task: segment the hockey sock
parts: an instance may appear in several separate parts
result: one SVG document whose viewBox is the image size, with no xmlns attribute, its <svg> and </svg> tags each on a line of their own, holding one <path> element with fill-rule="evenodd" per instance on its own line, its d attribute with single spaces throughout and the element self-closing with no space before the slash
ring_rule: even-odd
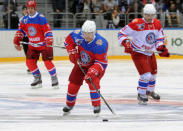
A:
<svg viewBox="0 0 183 131">
<path fill-rule="evenodd" d="M 148 84 L 148 86 L 147 90 L 151 92 L 153 92 L 155 88 L 155 85 L 156 81 L 155 80 L 151 81 L 151 79 Z"/>
<path fill-rule="evenodd" d="M 80 85 L 77 85 L 73 83 L 69 83 L 68 88 L 67 97 L 66 104 L 69 106 L 74 106 L 76 101 L 77 94 L 80 88 Z"/>
<path fill-rule="evenodd" d="M 37 75 L 41 73 L 40 72 L 37 65 L 37 60 L 33 59 L 26 59 L 26 62 L 28 69 L 29 67 L 30 73 L 31 71 L 33 75 Z"/>
<path fill-rule="evenodd" d="M 148 85 L 149 82 L 145 80 L 139 79 L 138 88 L 138 93 L 141 94 L 146 94 L 146 92 Z"/>
<path fill-rule="evenodd" d="M 91 101 L 93 106 L 100 106 L 100 103 L 101 101 L 99 93 L 97 93 L 96 89 L 92 86 L 90 82 L 87 81 L 87 85 L 88 84 L 90 89 L 90 93 Z M 100 81 L 97 77 L 96 79 L 92 81 L 93 83 L 100 92 L 100 88 L 99 81 Z"/>
<path fill-rule="evenodd" d="M 44 63 L 48 71 L 51 76 L 56 76 L 57 74 L 56 73 L 56 69 L 54 65 L 51 60 L 47 60 L 45 61 L 44 62 Z"/>
</svg>

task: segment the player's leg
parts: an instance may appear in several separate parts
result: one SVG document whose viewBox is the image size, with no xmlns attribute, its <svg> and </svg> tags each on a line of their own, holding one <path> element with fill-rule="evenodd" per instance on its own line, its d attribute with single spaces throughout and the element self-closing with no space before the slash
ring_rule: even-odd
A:
<svg viewBox="0 0 183 131">
<path fill-rule="evenodd" d="M 31 84 L 31 87 L 34 88 L 41 88 L 42 86 L 42 82 L 41 75 L 39 69 L 37 65 L 37 60 L 39 59 L 39 55 L 40 55 L 39 51 L 37 51 L 29 49 L 27 52 L 26 61 L 27 66 L 32 74 L 33 74 L 34 78 L 34 80 Z"/>
<path fill-rule="evenodd" d="M 138 83 L 138 88 L 137 86 L 138 92 L 138 94 L 137 98 L 139 102 L 139 104 L 146 104 L 148 100 L 148 98 L 146 94 L 147 89 L 151 75 L 151 67 L 149 61 L 148 63 L 149 56 L 144 55 L 144 54 L 134 52 L 136 53 L 132 54 L 132 58 L 137 70 L 138 70 L 138 72 L 140 76 Z"/>
<path fill-rule="evenodd" d="M 23 44 L 23 48 L 25 56 L 27 55 L 28 48 L 28 44 Z M 23 42 L 28 42 L 29 41 L 27 37 L 23 37 L 23 41 L 22 39 Z M 27 73 L 31 74 L 32 73 L 28 70 L 30 69 L 27 69 Z"/>
<path fill-rule="evenodd" d="M 64 114 L 66 114 L 70 112 L 73 108 L 76 102 L 78 92 L 80 88 L 83 83 L 84 77 L 84 75 L 80 69 L 78 65 L 75 65 L 69 77 L 69 82 L 67 94 L 66 101 L 66 105 L 63 109 Z"/>
<path fill-rule="evenodd" d="M 95 113 L 93 114 L 99 114 L 101 110 L 101 100 L 100 96 L 97 92 L 95 88 L 94 88 L 89 80 L 86 80 L 87 85 L 88 84 L 90 91 L 90 96 L 92 104 L 92 105 L 94 108 L 93 112 Z M 100 79 L 103 77 L 104 73 L 103 71 L 102 74 L 101 72 L 97 78 L 96 76 L 93 80 L 92 78 L 92 81 L 96 88 L 100 91 Z"/>
<path fill-rule="evenodd" d="M 152 58 L 148 61 L 151 63 L 151 69 L 152 67 L 151 75 L 152 73 L 148 86 L 147 91 L 147 95 L 151 97 L 156 100 L 160 100 L 160 95 L 156 93 L 155 93 L 154 89 L 155 90 L 156 79 L 157 69 L 157 62 L 154 54 L 150 57 Z"/>
<path fill-rule="evenodd" d="M 56 71 L 56 68 L 52 61 L 53 59 L 53 48 L 51 47 L 46 47 L 46 49 L 42 51 L 41 50 L 42 56 L 42 58 L 47 69 L 51 77 L 52 84 L 52 88 L 53 86 L 56 90 L 57 89 L 59 88 L 59 84 Z"/>
</svg>

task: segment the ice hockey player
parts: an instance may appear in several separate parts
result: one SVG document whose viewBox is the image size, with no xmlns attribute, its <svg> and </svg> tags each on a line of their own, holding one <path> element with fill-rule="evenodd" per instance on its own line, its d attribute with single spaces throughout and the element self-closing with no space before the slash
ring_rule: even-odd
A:
<svg viewBox="0 0 183 131">
<path fill-rule="evenodd" d="M 37 64 L 40 54 L 42 55 L 42 58 L 47 69 L 51 77 L 52 83 L 53 88 L 58 88 L 58 81 L 56 71 L 56 69 L 52 61 L 53 59 L 53 47 L 47 47 L 53 44 L 53 37 L 51 29 L 45 17 L 41 14 L 36 11 L 37 5 L 35 1 L 33 0 L 28 0 L 27 5 L 28 15 L 23 18 L 19 26 L 19 28 L 15 35 L 14 39 L 14 43 L 15 47 L 17 50 L 21 50 L 21 46 L 20 43 L 26 34 L 29 39 L 29 45 L 26 57 L 26 63 L 29 69 L 32 73 L 34 77 L 34 80 L 32 84 L 31 82 L 31 87 L 34 88 L 38 88 L 42 87 L 42 83 L 41 74 L 38 68 Z"/>
<path fill-rule="evenodd" d="M 157 69 L 157 64 L 155 56 L 156 55 L 152 52 L 156 50 L 161 52 L 158 54 L 162 57 L 169 57 L 169 53 L 168 50 L 164 44 L 164 34 L 159 20 L 155 18 L 156 14 L 156 10 L 153 4 L 146 4 L 143 9 L 143 18 L 137 18 L 135 19 L 123 28 L 122 28 L 118 34 L 118 38 L 119 44 L 125 47 L 125 51 L 126 53 L 130 53 L 133 61 L 140 76 L 137 89 L 138 89 L 138 94 L 137 98 L 139 102 L 139 104 L 147 104 L 148 98 L 148 96 L 151 97 L 156 100 L 160 100 L 160 95 L 154 92 L 155 88 Z"/>
<path fill-rule="evenodd" d="M 73 108 L 75 104 L 77 95 L 80 88 L 83 83 L 84 79 L 89 86 L 91 101 L 94 108 L 93 113 L 98 116 L 101 110 L 101 101 L 100 96 L 91 84 L 89 80 L 87 79 L 91 78 L 92 81 L 98 90 L 100 91 L 100 81 L 104 74 L 107 66 L 107 57 L 108 43 L 105 38 L 104 38 L 96 32 L 96 26 L 95 22 L 90 20 L 86 20 L 82 26 L 82 30 L 76 30 L 72 32 L 66 37 L 65 42 L 65 46 L 69 55 L 70 60 L 74 65 L 74 66 L 70 75 L 69 79 L 68 90 L 66 100 L 66 105 L 63 109 L 64 114 L 68 114 Z M 80 68 L 77 63 L 77 59 L 82 67 L 86 73 L 86 75 L 84 75 L 84 74 Z"/>
</svg>

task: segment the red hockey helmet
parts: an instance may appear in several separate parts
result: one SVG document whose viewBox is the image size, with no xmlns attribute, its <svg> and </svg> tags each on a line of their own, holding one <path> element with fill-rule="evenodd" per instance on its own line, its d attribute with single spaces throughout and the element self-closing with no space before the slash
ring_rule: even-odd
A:
<svg viewBox="0 0 183 131">
<path fill-rule="evenodd" d="M 28 0 L 26 7 L 27 5 L 27 9 L 29 7 L 33 7 L 35 10 L 37 8 L 37 4 L 36 4 L 35 0 Z"/>
</svg>

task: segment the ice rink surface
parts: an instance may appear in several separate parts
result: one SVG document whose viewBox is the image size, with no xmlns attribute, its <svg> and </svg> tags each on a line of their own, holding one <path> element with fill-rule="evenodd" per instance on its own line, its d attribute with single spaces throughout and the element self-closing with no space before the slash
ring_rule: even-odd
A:
<svg viewBox="0 0 183 131">
<path fill-rule="evenodd" d="M 89 90 L 86 84 L 84 83 L 80 90 L 75 108 L 74 108 L 69 116 L 62 116 L 62 109 L 65 104 L 65 100 L 69 75 L 73 66 L 69 61 L 54 61 L 56 67 L 61 89 L 52 89 L 50 77 L 42 61 L 38 63 L 42 74 L 43 84 L 43 88 L 37 89 L 31 89 L 30 84 L 33 79 L 32 75 L 26 73 L 26 69 L 25 62 L 15 63 L 0 63 L 0 131 L 48 131 L 46 130 L 55 131 L 146 131 L 144 130 L 153 131 L 169 130 L 172 131 L 181 131 L 183 128 L 183 60 L 179 59 L 175 60 L 171 59 L 160 59 L 158 62 L 158 70 L 156 90 L 161 96 L 161 101 L 157 102 L 158 101 L 149 100 L 148 105 L 138 105 L 136 99 L 137 91 L 136 89 L 138 81 L 138 75 L 132 60 L 110 60 L 105 74 L 101 82 L 101 93 L 110 105 L 117 115 L 113 116 L 104 103 L 102 103 L 102 110 L 100 118 L 93 115 L 93 109 L 91 105 L 89 94 Z M 110 121 L 106 122 L 101 121 L 106 118 Z"/>
</svg>

